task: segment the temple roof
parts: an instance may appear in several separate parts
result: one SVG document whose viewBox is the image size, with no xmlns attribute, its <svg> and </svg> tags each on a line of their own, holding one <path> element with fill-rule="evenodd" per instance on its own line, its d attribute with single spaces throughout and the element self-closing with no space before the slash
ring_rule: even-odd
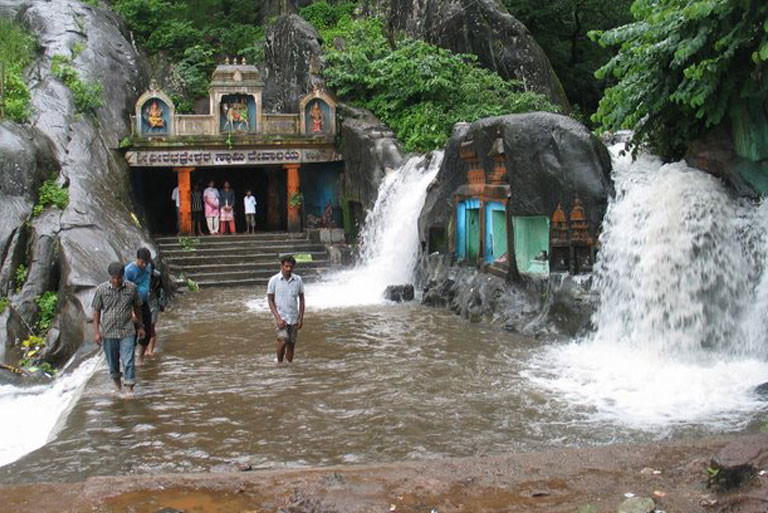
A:
<svg viewBox="0 0 768 513">
<path fill-rule="evenodd" d="M 220 64 L 215 69 L 212 75 L 211 87 L 222 86 L 238 86 L 263 87 L 264 83 L 257 67 L 252 65 L 244 64 Z"/>
</svg>

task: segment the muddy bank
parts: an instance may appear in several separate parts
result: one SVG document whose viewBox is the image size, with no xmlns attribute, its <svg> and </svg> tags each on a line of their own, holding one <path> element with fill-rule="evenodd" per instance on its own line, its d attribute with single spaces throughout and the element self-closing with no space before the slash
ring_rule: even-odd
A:
<svg viewBox="0 0 768 513">
<path fill-rule="evenodd" d="M 338 513 L 349 512 L 509 512 L 616 512 L 628 493 L 653 499 L 657 510 L 680 512 L 765 512 L 768 508 L 768 473 L 762 472 L 768 465 L 768 433 L 648 445 L 629 445 L 411 463 L 250 472 L 207 474 L 173 474 L 91 478 L 81 483 L 0 486 L 0 505 L 8 512 L 115 512 L 154 513 L 164 508 L 197 513 L 232 512 Z M 747 483 L 729 492 L 719 492 L 705 487 L 713 460 L 748 463 L 755 469 Z"/>
</svg>

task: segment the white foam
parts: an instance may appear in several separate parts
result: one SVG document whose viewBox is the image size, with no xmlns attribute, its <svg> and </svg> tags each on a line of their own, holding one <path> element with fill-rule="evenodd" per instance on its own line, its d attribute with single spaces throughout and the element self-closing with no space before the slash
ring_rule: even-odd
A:
<svg viewBox="0 0 768 513">
<path fill-rule="evenodd" d="M 81 394 L 87 381 L 96 369 L 101 359 L 99 355 L 84 362 L 74 371 L 55 380 L 49 385 L 21 388 L 9 385 L 0 386 L 0 411 L 4 413 L 0 428 L 0 466 L 9 464 L 30 452 L 41 447 L 54 438 L 71 408 Z"/>
</svg>

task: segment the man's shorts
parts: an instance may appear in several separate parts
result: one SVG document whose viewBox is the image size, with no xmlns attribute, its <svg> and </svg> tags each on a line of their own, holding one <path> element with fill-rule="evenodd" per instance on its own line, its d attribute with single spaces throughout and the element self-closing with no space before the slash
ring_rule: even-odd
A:
<svg viewBox="0 0 768 513">
<path fill-rule="evenodd" d="M 277 328 L 276 331 L 278 340 L 284 340 L 287 344 L 291 345 L 295 345 L 297 338 L 298 328 L 298 324 L 291 324 L 293 325 L 288 325 L 283 329 Z"/>
</svg>

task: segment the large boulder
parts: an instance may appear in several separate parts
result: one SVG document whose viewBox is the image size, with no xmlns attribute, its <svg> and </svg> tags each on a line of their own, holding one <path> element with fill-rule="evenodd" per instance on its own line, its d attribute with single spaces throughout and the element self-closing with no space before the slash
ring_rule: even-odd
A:
<svg viewBox="0 0 768 513">
<path fill-rule="evenodd" d="M 451 50 L 457 53 L 475 54 L 483 66 L 496 72 L 506 79 L 520 80 L 527 89 L 544 94 L 554 103 L 569 109 L 569 104 L 563 88 L 543 50 L 533 38 L 527 28 L 507 11 L 499 1 L 488 0 L 389 0 L 386 11 L 391 29 L 404 30 L 412 36 Z"/>
<path fill-rule="evenodd" d="M 344 160 L 343 190 L 347 200 L 358 202 L 364 210 L 372 207 L 377 197 L 379 185 L 388 169 L 396 169 L 404 163 L 404 158 L 399 144 L 393 132 L 368 111 L 364 109 L 353 108 L 342 104 L 339 108 L 341 116 L 342 153 Z"/>
<path fill-rule="evenodd" d="M 321 40 L 316 30 L 302 18 L 295 14 L 280 16 L 276 24 L 268 26 L 266 35 L 265 50 L 267 73 L 263 95 L 264 107 L 267 112 L 297 112 L 300 99 L 315 88 L 324 84 L 320 73 L 322 65 L 322 55 Z"/>
<path fill-rule="evenodd" d="M 139 246 L 153 247 L 149 236 L 134 222 L 129 168 L 117 148 L 119 140 L 130 132 L 129 119 L 135 100 L 147 83 L 145 66 L 130 41 L 130 36 L 119 18 L 107 9 L 69 0 L 52 2 L 41 0 L 11 2 L 6 0 L 0 7 L 0 11 L 14 16 L 34 34 L 41 48 L 40 57 L 27 73 L 30 85 L 32 114 L 26 138 L 36 138 L 31 150 L 17 151 L 18 173 L 29 185 L 16 187 L 19 214 L 14 218 L 11 241 L 16 240 L 19 249 L 5 252 L 0 274 L 7 291 L 10 271 L 18 262 L 7 259 L 23 260 L 29 270 L 21 292 L 9 294 L 14 311 L 31 326 L 36 314 L 35 298 L 47 291 L 58 292 L 58 315 L 48 336 L 46 358 L 55 363 L 65 362 L 82 343 L 90 311 L 89 303 L 93 287 L 107 279 L 106 267 L 113 260 L 130 260 Z M 51 73 L 51 62 L 55 55 L 72 56 L 75 45 L 83 49 L 71 60 L 80 80 L 102 84 L 104 104 L 93 115 L 77 112 L 72 91 Z M 42 215 L 29 220 L 27 230 L 20 230 L 35 199 L 34 186 L 53 171 L 59 171 L 58 183 L 69 190 L 69 203 L 65 209 L 49 208 Z M 4 135 L 0 129 L 0 144 Z"/>
<path fill-rule="evenodd" d="M 576 195 L 581 199 L 591 228 L 597 232 L 607 207 L 608 199 L 613 193 L 613 186 L 610 178 L 611 162 L 607 149 L 585 126 L 569 117 L 557 114 L 538 112 L 485 118 L 468 125 L 458 125 L 446 146 L 443 162 L 435 181 L 428 191 L 427 198 L 419 220 L 421 241 L 428 242 L 430 228 L 437 227 L 448 228 L 454 206 L 453 195 L 457 188 L 467 183 L 467 164 L 459 157 L 460 144 L 470 142 L 485 170 L 493 169 L 493 159 L 488 155 L 497 137 L 502 137 L 510 194 L 507 210 L 510 216 L 551 216 L 560 202 L 567 213 Z"/>
</svg>

